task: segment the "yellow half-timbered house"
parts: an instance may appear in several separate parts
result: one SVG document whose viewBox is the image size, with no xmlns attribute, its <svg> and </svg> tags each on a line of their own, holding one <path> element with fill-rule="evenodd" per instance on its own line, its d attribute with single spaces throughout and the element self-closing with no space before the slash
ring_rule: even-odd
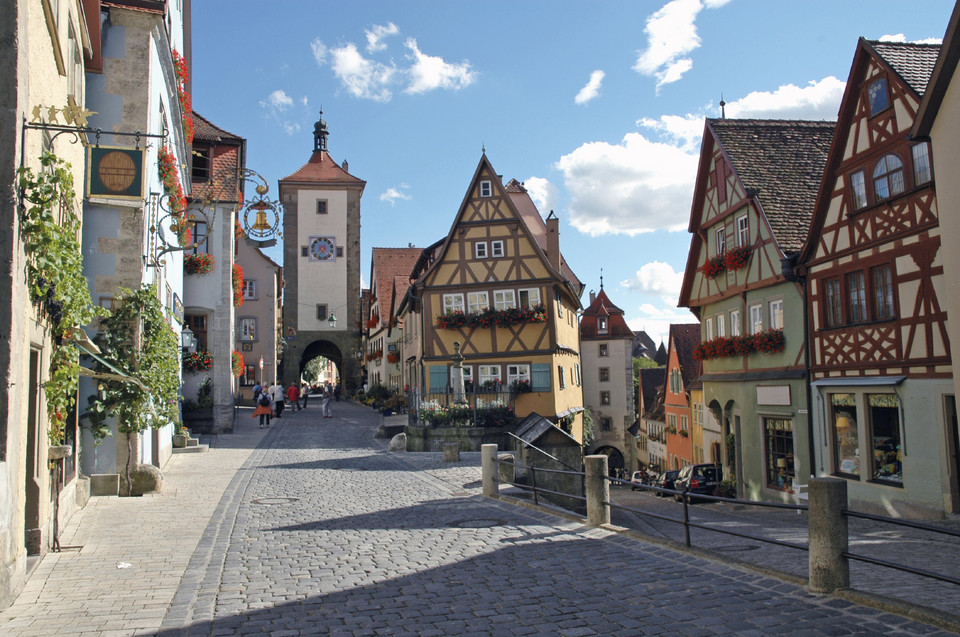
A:
<svg viewBox="0 0 960 637">
<path fill-rule="evenodd" d="M 404 307 L 417 316 L 419 390 L 423 394 L 448 392 L 456 343 L 460 343 L 466 389 L 499 392 L 511 398 L 518 419 L 535 412 L 557 424 L 583 442 L 583 411 L 577 315 L 583 286 L 565 262 L 559 250 L 559 220 L 551 213 L 545 222 L 522 184 L 513 179 L 505 186 L 484 153 L 449 232 L 443 241 L 427 249 L 411 274 L 412 284 Z"/>
</svg>

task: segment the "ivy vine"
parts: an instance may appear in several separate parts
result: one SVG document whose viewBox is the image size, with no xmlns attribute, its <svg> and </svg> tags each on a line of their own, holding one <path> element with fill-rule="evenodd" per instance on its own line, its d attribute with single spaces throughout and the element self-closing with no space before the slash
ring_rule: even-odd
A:
<svg viewBox="0 0 960 637">
<path fill-rule="evenodd" d="M 47 319 L 53 341 L 48 379 L 44 384 L 49 423 L 48 436 L 51 445 L 63 445 L 66 417 L 75 402 L 80 368 L 78 347 L 68 340 L 72 333 L 105 311 L 93 306 L 87 281 L 83 274 L 83 264 L 79 238 L 80 220 L 75 207 L 75 195 L 70 164 L 48 151 L 40 157 L 41 170 L 37 175 L 28 167 L 18 168 L 18 186 L 26 203 L 19 223 L 27 258 L 26 275 L 30 293 L 40 316 Z"/>
<path fill-rule="evenodd" d="M 146 285 L 135 292 L 123 288 L 118 291 L 118 308 L 104 321 L 100 332 L 94 339 L 102 353 L 102 357 L 112 365 L 138 378 L 144 386 L 117 380 L 101 381 L 99 393 L 89 397 L 87 410 L 82 417 L 90 421 L 90 430 L 97 444 L 110 433 L 106 418 L 116 415 L 118 432 L 126 434 L 140 433 L 149 427 L 158 428 L 179 420 L 178 396 L 180 355 L 178 338 L 165 320 L 164 309 L 159 302 L 156 285 Z M 104 371 L 109 371 L 99 363 L 95 364 Z"/>
</svg>

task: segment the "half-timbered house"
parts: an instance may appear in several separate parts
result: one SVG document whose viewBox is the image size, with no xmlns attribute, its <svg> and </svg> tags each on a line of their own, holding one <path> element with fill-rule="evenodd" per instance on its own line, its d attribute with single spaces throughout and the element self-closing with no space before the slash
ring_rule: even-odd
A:
<svg viewBox="0 0 960 637">
<path fill-rule="evenodd" d="M 911 140 L 909 134 L 939 51 L 940 46 L 859 40 L 839 113 L 839 119 L 808 240 L 800 259 L 807 283 L 813 430 L 816 473 L 846 479 L 850 507 L 913 517 L 940 517 L 951 500 L 947 465 L 951 450 L 946 443 L 954 388 L 945 309 L 940 303 L 946 286 L 929 142 Z"/>
<path fill-rule="evenodd" d="M 582 399 L 577 313 L 581 308 L 579 298 L 583 287 L 559 252 L 559 222 L 552 213 L 545 222 L 523 186 L 513 179 L 505 186 L 484 153 L 446 239 L 424 251 L 412 274 L 413 281 L 402 310 L 417 313 L 418 353 L 421 392 L 446 392 L 450 387 L 450 372 L 455 352 L 454 343 L 460 343 L 465 380 L 475 388 L 497 391 L 511 397 L 518 418 L 534 412 L 558 424 L 582 442 Z"/>
<path fill-rule="evenodd" d="M 401 361 L 402 343 L 402 333 L 396 313 L 397 305 L 409 286 L 409 277 L 422 251 L 420 248 L 384 248 L 374 247 L 372 251 L 371 264 L 369 309 L 365 319 L 363 346 L 368 383 L 384 385 L 396 392 L 404 386 Z"/>
<path fill-rule="evenodd" d="M 806 345 L 802 285 L 785 277 L 781 262 L 799 253 L 807 233 L 834 128 L 831 122 L 707 119 L 705 126 L 689 227 L 692 236 L 679 304 L 691 309 L 701 322 L 701 343 L 697 345 L 697 356 L 703 363 L 704 423 L 719 422 L 725 478 L 735 478 L 739 496 L 755 499 L 785 499 L 792 496 L 795 478 L 810 474 L 805 359 Z"/>
<path fill-rule="evenodd" d="M 692 390 L 701 388 L 701 362 L 694 357 L 695 348 L 700 341 L 700 325 L 696 323 L 670 325 L 668 341 L 668 359 L 666 367 L 666 379 L 664 395 L 664 407 L 666 423 L 666 451 L 669 470 L 676 470 L 693 463 L 702 456 L 702 447 L 695 453 L 694 448 L 694 438 L 691 424 L 694 409 Z M 703 392 L 698 392 L 701 402 Z"/>
</svg>

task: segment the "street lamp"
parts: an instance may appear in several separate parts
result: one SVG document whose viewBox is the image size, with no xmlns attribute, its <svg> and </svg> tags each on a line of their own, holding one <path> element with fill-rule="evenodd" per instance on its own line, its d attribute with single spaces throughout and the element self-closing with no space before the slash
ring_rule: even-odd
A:
<svg viewBox="0 0 960 637">
<path fill-rule="evenodd" d="M 189 326 L 185 325 L 182 330 L 181 335 L 181 345 L 184 350 L 189 350 L 196 346 L 196 339 L 194 334 Z"/>
<path fill-rule="evenodd" d="M 328 323 L 330 328 L 335 330 L 337 320 L 334 314 L 331 313 L 328 319 Z"/>
</svg>

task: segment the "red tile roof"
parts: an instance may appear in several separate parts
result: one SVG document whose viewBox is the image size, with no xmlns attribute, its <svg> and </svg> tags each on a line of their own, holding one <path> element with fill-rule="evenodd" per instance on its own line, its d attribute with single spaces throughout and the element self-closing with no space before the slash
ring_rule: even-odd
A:
<svg viewBox="0 0 960 637">
<path fill-rule="evenodd" d="M 334 161 L 326 151 L 316 150 L 312 155 L 308 162 L 292 174 L 280 180 L 282 182 L 294 182 L 313 183 L 317 182 L 328 183 L 355 184 L 364 185 L 366 182 L 350 174 Z"/>
<path fill-rule="evenodd" d="M 376 308 L 380 321 L 380 326 L 387 326 L 391 313 L 394 287 L 396 286 L 397 302 L 402 299 L 409 285 L 409 277 L 422 252 L 421 248 L 412 247 L 404 248 L 380 248 L 374 247 L 372 251 L 372 264 L 371 281 L 376 282 L 377 308 L 371 307 L 371 315 Z"/>
<path fill-rule="evenodd" d="M 198 140 L 216 142 L 242 142 L 243 138 L 227 131 L 215 125 L 195 111 L 192 112 L 194 122 L 195 132 L 194 140 Z"/>
<path fill-rule="evenodd" d="M 626 338 L 633 340 L 635 334 L 627 325 L 624 318 L 624 312 L 610 301 L 602 287 L 588 308 L 584 310 L 580 324 L 581 339 L 603 339 Z M 597 329 L 598 319 L 601 315 L 608 318 L 608 332 L 604 334 L 599 334 Z"/>
<path fill-rule="evenodd" d="M 670 326 L 670 343 L 675 349 L 679 363 L 684 389 L 697 388 L 701 386 L 700 378 L 702 371 L 702 364 L 694 358 L 694 351 L 696 346 L 700 341 L 700 323 L 691 324 L 674 324 Z"/>
</svg>

